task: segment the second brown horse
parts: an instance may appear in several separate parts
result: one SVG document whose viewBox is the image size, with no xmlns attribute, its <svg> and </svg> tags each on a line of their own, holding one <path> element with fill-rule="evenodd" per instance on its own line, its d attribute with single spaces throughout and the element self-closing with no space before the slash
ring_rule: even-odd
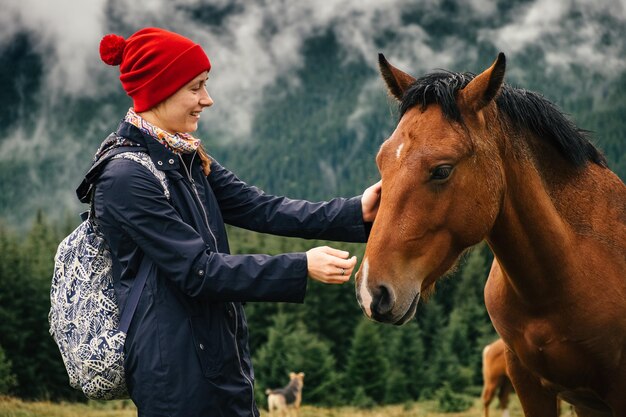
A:
<svg viewBox="0 0 626 417">
<path fill-rule="evenodd" d="M 499 407 L 503 412 L 503 417 L 509 417 L 508 407 L 510 393 L 514 391 L 506 369 L 505 354 L 505 345 L 502 339 L 498 339 L 484 347 L 482 356 L 483 388 L 481 398 L 483 405 L 484 413 L 484 417 L 489 417 L 489 407 L 494 397 L 498 395 Z"/>
</svg>

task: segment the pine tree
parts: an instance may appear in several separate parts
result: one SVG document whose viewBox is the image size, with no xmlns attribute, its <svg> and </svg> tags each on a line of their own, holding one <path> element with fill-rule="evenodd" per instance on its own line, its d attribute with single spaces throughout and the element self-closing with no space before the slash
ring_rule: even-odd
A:
<svg viewBox="0 0 626 417">
<path fill-rule="evenodd" d="M 441 380 L 457 391 L 461 391 L 469 387 L 474 377 L 473 370 L 468 364 L 473 359 L 472 356 L 474 349 L 472 341 L 468 338 L 468 318 L 463 313 L 463 307 L 453 310 L 448 326 L 443 330 L 441 339 L 439 364 Z"/>
<path fill-rule="evenodd" d="M 17 385 L 17 380 L 15 376 L 12 371 L 12 366 L 11 361 L 7 359 L 4 351 L 0 345 L 0 395 L 6 395 L 10 393 L 12 388 Z"/>
<path fill-rule="evenodd" d="M 32 362 L 29 358 L 28 346 L 32 338 L 32 329 L 24 324 L 30 320 L 31 310 L 31 296 L 34 290 L 24 273 L 23 253 L 17 236 L 5 226 L 1 225 L 0 230 L 0 344 L 3 348 L 6 359 L 12 363 L 16 381 L 14 392 L 21 397 L 24 393 L 22 384 L 31 383 L 38 383 L 29 378 Z"/>
<path fill-rule="evenodd" d="M 308 331 L 302 322 L 293 323 L 290 316 L 286 314 L 276 314 L 274 318 L 273 326 L 269 330 L 268 342 L 260 348 L 255 358 L 256 392 L 257 398 L 261 404 L 265 403 L 264 393 L 266 388 L 277 388 L 285 386 L 289 381 L 288 376 L 290 372 L 305 372 L 303 395 L 303 402 L 318 404 L 332 404 L 338 402 L 338 378 L 335 372 L 335 362 L 328 345 L 316 335 Z"/>
<path fill-rule="evenodd" d="M 28 359 L 27 374 L 28 381 L 21 381 L 20 387 L 24 395 L 31 398 L 57 398 L 69 391 L 68 378 L 57 347 L 49 333 L 48 315 L 50 306 L 50 286 L 54 263 L 54 255 L 59 239 L 57 234 L 44 215 L 40 210 L 23 244 L 24 274 L 21 279 L 28 280 L 33 292 L 28 295 L 29 304 L 28 313 L 24 318 L 23 325 L 30 330 L 30 336 L 23 352 Z"/>
<path fill-rule="evenodd" d="M 287 353 L 288 361 L 294 370 L 305 373 L 305 388 L 303 392 L 303 401 L 310 404 L 331 405 L 337 404 L 340 400 L 341 390 L 339 386 L 339 379 L 335 369 L 335 360 L 331 353 L 329 344 L 307 330 L 304 324 L 300 322 L 296 326 L 295 330 L 286 338 L 291 348 Z"/>
<path fill-rule="evenodd" d="M 387 327 L 393 336 L 386 339 L 391 341 L 391 347 L 388 352 L 389 352 L 390 379 L 396 378 L 391 374 L 396 373 L 397 377 L 404 380 L 405 387 L 401 389 L 399 381 L 392 381 L 389 385 L 396 386 L 400 393 L 405 391 L 406 395 L 395 394 L 396 402 L 403 402 L 407 400 L 417 400 L 422 390 L 426 385 L 424 378 L 425 360 L 425 353 L 422 338 L 422 332 L 415 320 L 413 320 L 408 323 L 400 327 Z"/>
<path fill-rule="evenodd" d="M 324 338 L 330 344 L 332 353 L 341 369 L 345 368 L 347 356 L 353 331 L 363 314 L 355 299 L 354 287 L 349 284 L 338 286 L 329 286 L 311 280 L 308 285 L 304 306 L 300 308 L 303 314 L 302 319 L 306 324 L 308 329 Z M 337 244 L 336 247 L 342 248 Z"/>
<path fill-rule="evenodd" d="M 289 348 L 287 341 L 288 335 L 293 331 L 293 327 L 290 323 L 289 318 L 285 315 L 279 314 L 274 317 L 273 326 L 268 329 L 268 339 L 266 344 L 261 346 L 254 358 L 255 377 L 257 381 L 255 387 L 255 393 L 257 400 L 260 404 L 265 404 L 265 390 L 268 388 L 276 388 L 284 386 L 288 381 L 288 372 L 293 370 L 288 360 L 288 356 L 287 352 Z"/>
<path fill-rule="evenodd" d="M 493 256 L 487 245 L 483 243 L 473 248 L 467 257 L 458 276 L 459 283 L 455 295 L 455 308 L 450 315 L 450 326 L 456 327 L 455 333 L 451 334 L 451 347 L 459 359 L 460 363 L 472 376 L 472 383 L 478 385 L 482 382 L 482 366 L 481 362 L 482 352 L 486 340 L 493 340 L 494 331 L 484 303 L 484 288 Z"/>
<path fill-rule="evenodd" d="M 20 352 L 23 337 L 20 331 L 21 305 L 26 292 L 20 282 L 21 271 L 21 254 L 18 243 L 17 236 L 0 223 L 0 343 L 6 350 L 6 352 L 9 357 Z"/>
<path fill-rule="evenodd" d="M 474 296 L 476 300 L 484 306 L 484 289 L 493 256 L 489 248 L 484 242 L 472 248 L 466 255 L 461 267 L 460 271 L 455 278 L 458 282 L 455 289 L 453 298 L 455 307 L 465 301 L 470 294 Z M 486 310 L 484 310 L 487 320 Z"/>
<path fill-rule="evenodd" d="M 384 400 L 385 404 L 395 404 L 402 403 L 410 399 L 410 395 L 408 389 L 410 382 L 405 373 L 402 369 L 395 367 L 389 371 L 388 375 Z"/>
<path fill-rule="evenodd" d="M 440 386 L 441 371 L 438 367 L 442 353 L 439 351 L 441 343 L 440 338 L 447 318 L 444 314 L 443 309 L 434 297 L 425 303 L 419 304 L 416 316 L 418 325 L 421 332 L 424 349 L 424 368 L 420 380 L 424 384 L 419 394 L 421 399 L 430 399 L 434 393 L 435 389 Z"/>
<path fill-rule="evenodd" d="M 355 329 L 344 378 L 344 384 L 349 389 L 348 395 L 354 397 L 357 387 L 362 387 L 365 395 L 379 404 L 383 402 L 386 390 L 388 367 L 386 356 L 386 350 L 384 346 L 378 330 L 378 325 L 367 320 L 362 319 Z"/>
<path fill-rule="evenodd" d="M 74 399 L 84 397 L 79 392 L 72 389 L 68 383 L 68 378 L 57 347 L 49 333 L 48 316 L 50 305 L 50 287 L 53 265 L 53 258 L 58 242 L 57 234 L 41 211 L 22 243 L 6 229 L 1 228 L 0 249 L 4 249 L 0 255 L 0 316 L 5 320 L 0 320 L 0 343 L 3 347 L 6 355 L 13 365 L 13 370 L 18 384 L 14 389 L 15 394 L 23 398 L 34 399 Z"/>
</svg>

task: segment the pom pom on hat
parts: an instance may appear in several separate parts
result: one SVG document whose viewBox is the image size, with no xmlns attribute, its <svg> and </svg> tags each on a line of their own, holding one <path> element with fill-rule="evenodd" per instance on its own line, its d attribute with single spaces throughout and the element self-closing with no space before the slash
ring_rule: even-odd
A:
<svg viewBox="0 0 626 417">
<path fill-rule="evenodd" d="M 99 50 L 101 59 L 108 65 L 116 66 L 121 64 L 125 47 L 126 45 L 126 40 L 122 37 L 118 35 L 114 34 L 108 34 L 101 39 Z"/>
</svg>

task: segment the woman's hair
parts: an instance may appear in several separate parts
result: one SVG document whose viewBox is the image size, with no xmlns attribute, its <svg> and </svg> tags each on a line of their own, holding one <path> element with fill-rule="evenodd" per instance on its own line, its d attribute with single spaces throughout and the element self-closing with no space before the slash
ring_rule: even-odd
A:
<svg viewBox="0 0 626 417">
<path fill-rule="evenodd" d="M 210 157 L 204 148 L 202 144 L 200 144 L 197 149 L 197 152 L 201 160 L 201 165 L 205 176 L 208 176 L 210 172 L 210 167 L 211 161 Z"/>
</svg>

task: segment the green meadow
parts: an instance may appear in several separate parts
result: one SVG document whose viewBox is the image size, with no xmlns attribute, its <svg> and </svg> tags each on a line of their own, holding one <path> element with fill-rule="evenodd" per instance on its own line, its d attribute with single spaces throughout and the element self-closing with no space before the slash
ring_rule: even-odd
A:
<svg viewBox="0 0 626 417">
<path fill-rule="evenodd" d="M 132 417 L 136 416 L 136 411 L 133 405 L 122 401 L 100 402 L 94 402 L 87 404 L 40 402 L 27 402 L 9 397 L 2 397 L 0 401 L 0 417 L 38 417 L 42 416 L 51 417 Z M 452 413 L 443 413 L 438 410 L 438 405 L 435 401 L 411 402 L 401 405 L 386 406 L 363 409 L 352 407 L 340 407 L 328 408 L 303 405 L 300 411 L 299 417 L 453 417 L 479 417 L 483 415 L 480 400 L 476 399 L 471 407 L 467 411 Z M 510 417 L 519 417 L 523 415 L 516 397 L 512 395 L 510 409 Z M 497 401 L 491 404 L 491 416 L 500 417 L 501 413 L 496 409 Z M 267 410 L 261 409 L 261 417 L 271 417 Z"/>
</svg>

